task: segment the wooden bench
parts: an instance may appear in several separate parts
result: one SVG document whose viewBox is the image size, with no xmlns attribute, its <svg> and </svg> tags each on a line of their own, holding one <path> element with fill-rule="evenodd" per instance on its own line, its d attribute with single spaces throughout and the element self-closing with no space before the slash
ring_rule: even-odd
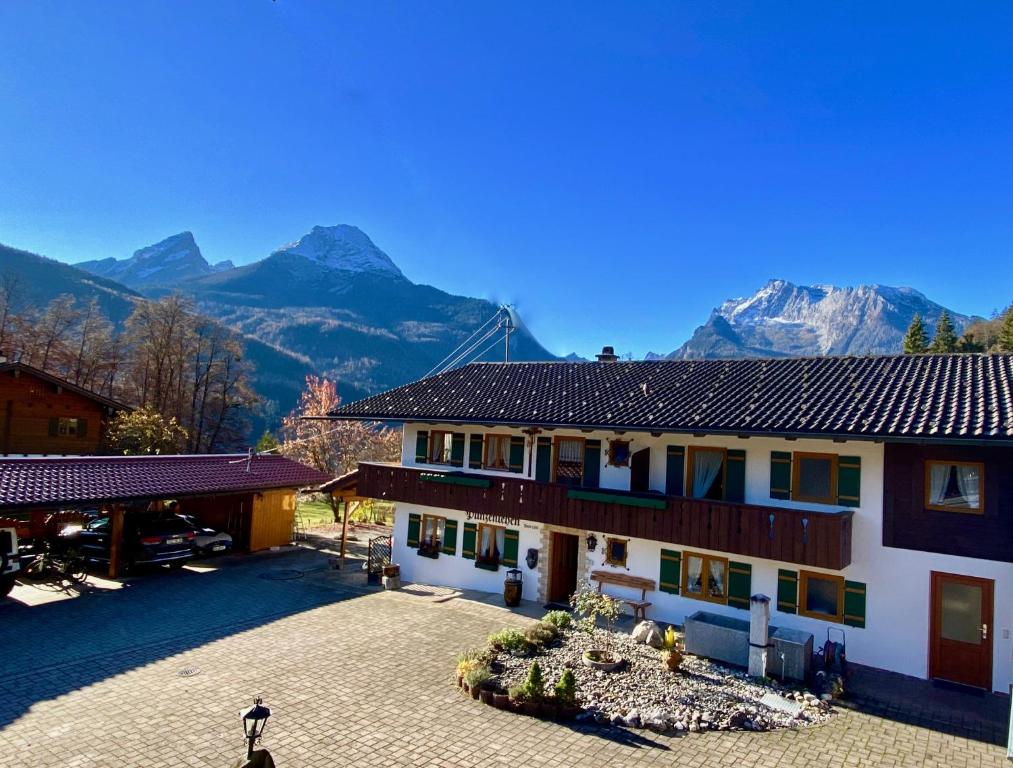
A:
<svg viewBox="0 0 1013 768">
<path fill-rule="evenodd" d="M 635 621 L 646 621 L 646 609 L 653 604 L 646 600 L 646 592 L 656 590 L 656 582 L 651 579 L 606 571 L 592 571 L 590 575 L 591 579 L 598 582 L 598 590 L 601 594 L 604 583 L 628 587 L 641 590 L 641 597 L 640 601 L 622 598 L 623 602 L 632 608 Z"/>
</svg>

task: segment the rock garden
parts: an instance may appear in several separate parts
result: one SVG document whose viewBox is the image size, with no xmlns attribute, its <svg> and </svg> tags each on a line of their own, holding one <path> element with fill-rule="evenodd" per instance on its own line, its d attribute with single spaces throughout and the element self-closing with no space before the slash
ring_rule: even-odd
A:
<svg viewBox="0 0 1013 768">
<path fill-rule="evenodd" d="M 782 684 L 771 678 L 751 678 L 745 671 L 723 666 L 704 658 L 683 653 L 680 635 L 670 626 L 664 631 L 652 622 L 641 622 L 631 635 L 615 632 L 614 625 L 622 610 L 622 602 L 588 589 L 577 593 L 572 599 L 576 618 L 566 611 L 553 611 L 527 630 L 505 629 L 490 636 L 487 647 L 460 654 L 457 670 L 457 684 L 477 699 L 494 706 L 540 717 L 592 719 L 599 723 L 649 729 L 660 732 L 697 732 L 713 730 L 766 730 L 819 724 L 834 716 L 828 702 L 797 686 Z"/>
</svg>

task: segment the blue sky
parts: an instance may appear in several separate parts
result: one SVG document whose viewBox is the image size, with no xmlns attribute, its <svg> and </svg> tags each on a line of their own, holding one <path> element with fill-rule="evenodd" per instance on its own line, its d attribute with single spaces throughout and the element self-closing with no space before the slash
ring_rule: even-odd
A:
<svg viewBox="0 0 1013 768">
<path fill-rule="evenodd" d="M 190 228 L 209 260 L 254 261 L 319 224 L 352 223 L 364 229 L 412 279 L 458 293 L 514 302 L 537 336 L 553 351 L 592 353 L 605 342 L 635 354 L 675 349 L 724 298 L 751 293 L 771 276 L 806 283 L 910 285 L 963 313 L 987 313 L 1013 299 L 1013 4 L 851 4 L 833 9 L 822 3 L 411 3 L 299 1 L 49 3 L 41 0 L 0 2 L 0 241 L 68 261 L 127 254 L 170 234 Z"/>
</svg>

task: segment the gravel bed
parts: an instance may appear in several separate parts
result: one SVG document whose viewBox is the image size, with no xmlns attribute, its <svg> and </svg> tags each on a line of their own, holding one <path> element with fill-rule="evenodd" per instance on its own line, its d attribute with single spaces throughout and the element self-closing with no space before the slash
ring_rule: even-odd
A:
<svg viewBox="0 0 1013 768">
<path fill-rule="evenodd" d="M 603 645 L 583 632 L 568 630 L 561 633 L 560 638 L 532 656 L 516 657 L 506 653 L 497 653 L 492 668 L 504 690 L 523 682 L 533 661 L 538 660 L 549 691 L 566 667 L 572 669 L 577 680 L 579 704 L 598 722 L 663 731 L 758 730 L 805 726 L 823 723 L 833 716 L 828 703 L 799 688 L 784 686 L 773 680 L 755 680 L 742 671 L 723 666 L 704 658 L 686 655 L 678 672 L 670 672 L 663 666 L 658 649 L 634 642 L 629 635 L 613 634 L 613 650 L 627 662 L 618 670 L 608 673 L 589 668 L 581 662 L 583 651 Z M 801 705 L 796 713 L 783 712 L 760 703 L 760 699 L 771 692 Z M 605 636 L 605 630 L 596 630 L 596 637 Z"/>
</svg>

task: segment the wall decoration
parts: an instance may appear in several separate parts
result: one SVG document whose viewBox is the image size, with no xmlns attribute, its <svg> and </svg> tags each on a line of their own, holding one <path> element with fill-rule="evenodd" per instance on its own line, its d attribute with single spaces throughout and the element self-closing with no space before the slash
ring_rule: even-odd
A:
<svg viewBox="0 0 1013 768">
<path fill-rule="evenodd" d="M 607 458 L 607 465 L 610 466 L 624 467 L 629 466 L 631 453 L 631 441 L 627 440 L 615 439 L 608 441 Z"/>
</svg>

